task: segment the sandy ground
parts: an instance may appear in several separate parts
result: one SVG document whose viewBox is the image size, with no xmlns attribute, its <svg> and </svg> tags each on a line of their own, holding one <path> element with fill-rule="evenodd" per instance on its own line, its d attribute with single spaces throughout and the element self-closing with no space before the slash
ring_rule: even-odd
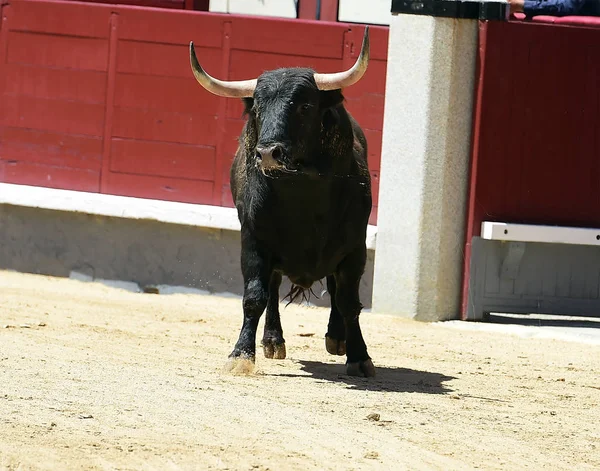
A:
<svg viewBox="0 0 600 471">
<path fill-rule="evenodd" d="M 258 373 L 240 377 L 222 371 L 241 324 L 240 299 L 213 296 L 138 294 L 93 283 L 0 271 L 0 469 L 109 469 L 142 470 L 219 469 L 261 470 L 382 469 L 438 470 L 501 469 L 600 470 L 600 346 L 545 339 L 528 339 L 506 334 L 459 330 L 368 313 L 363 315 L 363 330 L 379 376 L 372 380 L 345 377 L 342 358 L 329 356 L 324 349 L 326 310 L 292 305 L 282 312 L 288 360 L 257 359 Z"/>
</svg>

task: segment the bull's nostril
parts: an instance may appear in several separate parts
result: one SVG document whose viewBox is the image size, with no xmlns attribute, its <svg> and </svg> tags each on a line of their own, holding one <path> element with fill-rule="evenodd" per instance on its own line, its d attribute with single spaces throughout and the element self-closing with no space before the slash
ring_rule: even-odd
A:
<svg viewBox="0 0 600 471">
<path fill-rule="evenodd" d="M 272 156 L 275 160 L 279 160 L 282 156 L 282 152 L 280 148 L 279 147 L 275 147 L 272 151 Z"/>
<path fill-rule="evenodd" d="M 262 156 L 261 152 L 257 150 L 256 153 L 256 157 L 258 160 L 262 160 Z"/>
</svg>

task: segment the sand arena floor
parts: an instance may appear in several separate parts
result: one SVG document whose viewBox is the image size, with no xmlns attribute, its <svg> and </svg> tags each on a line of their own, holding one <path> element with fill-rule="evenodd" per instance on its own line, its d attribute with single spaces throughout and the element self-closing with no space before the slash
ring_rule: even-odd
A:
<svg viewBox="0 0 600 471">
<path fill-rule="evenodd" d="M 240 299 L 189 294 L 156 295 L 134 293 L 94 283 L 0 271 L 0 469 L 19 470 L 70 469 L 170 470 L 206 469 L 259 470 L 326 470 L 375 469 L 444 470 L 497 469 L 600 470 L 600 346 L 545 339 L 528 339 L 506 334 L 451 329 L 439 324 L 429 325 L 371 313 L 362 314 L 363 331 L 379 376 L 372 380 L 349 378 L 344 373 L 343 358 L 327 355 L 323 341 L 328 313 L 324 309 L 293 305 L 281 311 L 289 358 L 282 360 L 265 360 L 259 350 L 256 373 L 240 377 L 222 371 L 242 324 Z"/>
</svg>

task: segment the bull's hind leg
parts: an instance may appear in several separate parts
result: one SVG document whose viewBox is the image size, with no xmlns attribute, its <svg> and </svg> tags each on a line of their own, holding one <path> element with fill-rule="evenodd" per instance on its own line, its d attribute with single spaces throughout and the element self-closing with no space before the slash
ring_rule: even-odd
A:
<svg viewBox="0 0 600 471">
<path fill-rule="evenodd" d="M 348 375 L 370 377 L 375 375 L 375 368 L 367 352 L 367 348 L 360 329 L 359 318 L 362 307 L 359 297 L 359 286 L 366 262 L 366 248 L 365 245 L 345 258 L 339 266 L 335 274 L 336 288 L 335 302 L 344 319 L 347 355 L 346 371 Z"/>
<path fill-rule="evenodd" d="M 327 333 L 325 338 L 326 350 L 333 355 L 346 355 L 346 350 L 345 329 L 344 320 L 339 310 L 335 301 L 336 295 L 336 285 L 335 278 L 332 274 L 327 277 L 327 289 L 329 293 L 331 301 L 331 308 Z"/>
<path fill-rule="evenodd" d="M 253 237 L 242 229 L 242 244 L 241 259 L 242 273 L 244 281 L 243 310 L 244 315 L 242 328 L 237 342 L 229 358 L 250 360 L 254 363 L 255 357 L 257 328 L 262 314 L 268 302 L 268 291 L 271 274 L 270 261 L 263 256 Z M 233 362 L 230 369 L 234 369 L 238 366 Z"/>
<path fill-rule="evenodd" d="M 271 277 L 269 288 L 269 297 L 267 306 L 263 340 L 262 343 L 264 354 L 266 358 L 283 359 L 286 357 L 286 351 L 279 311 L 279 290 L 282 280 L 282 275 L 274 271 Z"/>
</svg>

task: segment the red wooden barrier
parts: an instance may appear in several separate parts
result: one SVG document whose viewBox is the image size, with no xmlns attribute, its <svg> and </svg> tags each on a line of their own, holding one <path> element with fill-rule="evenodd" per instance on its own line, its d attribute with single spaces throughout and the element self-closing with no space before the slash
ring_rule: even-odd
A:
<svg viewBox="0 0 600 471">
<path fill-rule="evenodd" d="M 189 67 L 188 44 L 193 39 L 203 66 L 213 75 L 230 79 L 252 78 L 265 70 L 283 66 L 309 66 L 326 73 L 351 66 L 359 51 L 364 27 L 339 23 L 258 18 L 127 6 L 27 0 L 16 0 L 3 7 L 0 43 L 0 181 L 187 202 L 231 206 L 228 172 L 243 122 L 241 101 L 216 97 L 203 90 L 194 80 Z M 348 107 L 366 131 L 370 148 L 369 155 L 374 187 L 374 207 L 371 223 L 376 219 L 388 32 L 386 27 L 371 27 L 371 64 L 362 82 L 345 91 Z"/>
<path fill-rule="evenodd" d="M 463 295 L 463 315 L 466 309 L 471 243 L 472 237 L 479 235 L 482 220 L 519 223 L 595 227 L 600 227 L 600 141 L 597 136 L 600 119 L 600 29 L 515 21 L 481 23 L 480 42 L 471 170 L 471 179 L 466 238 Z"/>
</svg>

